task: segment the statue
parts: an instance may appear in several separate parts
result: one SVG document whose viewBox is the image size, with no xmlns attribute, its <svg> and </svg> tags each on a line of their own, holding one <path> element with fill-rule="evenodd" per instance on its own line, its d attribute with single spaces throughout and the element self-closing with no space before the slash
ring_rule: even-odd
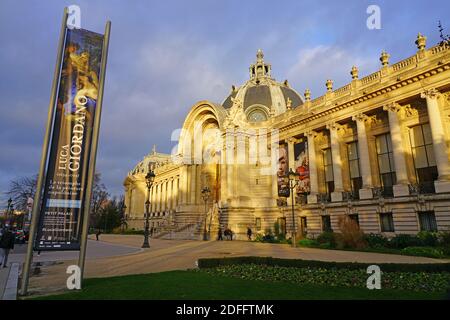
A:
<svg viewBox="0 0 450 320">
<path fill-rule="evenodd" d="M 247 123 L 247 118 L 244 111 L 242 103 L 239 99 L 235 98 L 231 98 L 233 104 L 229 111 L 229 114 L 226 119 L 224 123 L 225 128 L 245 127 Z"/>
</svg>

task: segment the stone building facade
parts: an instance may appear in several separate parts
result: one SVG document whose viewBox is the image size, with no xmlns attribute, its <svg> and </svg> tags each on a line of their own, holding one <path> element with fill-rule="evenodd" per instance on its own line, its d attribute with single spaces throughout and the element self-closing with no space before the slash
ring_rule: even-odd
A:
<svg viewBox="0 0 450 320">
<path fill-rule="evenodd" d="M 154 150 L 129 173 L 124 181 L 128 224 L 130 228 L 143 229 L 146 198 L 150 198 L 150 217 L 154 237 L 200 239 L 204 233 L 215 239 L 218 226 L 231 228 L 238 238 L 244 238 L 248 226 L 259 233 L 274 229 L 275 222 L 285 232 L 295 231 L 304 235 L 315 236 L 328 229 L 338 231 L 338 218 L 345 214 L 356 220 L 364 233 L 381 233 L 390 236 L 400 233 L 416 233 L 422 230 L 448 230 L 450 225 L 450 50 L 444 46 L 436 46 L 426 50 L 426 38 L 419 34 L 416 40 L 417 54 L 394 64 L 389 64 L 389 54 L 382 52 L 378 71 L 360 79 L 357 67 L 350 69 L 351 82 L 335 90 L 331 79 L 326 81 L 326 93 L 312 101 L 308 88 L 301 97 L 286 81 L 279 83 L 271 77 L 271 65 L 265 62 L 262 51 L 258 51 L 256 62 L 250 66 L 250 80 L 240 87 L 233 86 L 230 94 L 221 105 L 202 100 L 192 107 L 183 124 L 177 151 L 174 155 L 161 154 Z M 294 190 L 294 198 L 284 191 L 280 171 L 289 168 L 298 173 L 301 180 Z M 148 195 L 144 177 L 150 168 L 154 170 L 156 179 Z M 204 202 L 201 191 L 207 185 L 211 191 L 210 197 Z"/>
</svg>

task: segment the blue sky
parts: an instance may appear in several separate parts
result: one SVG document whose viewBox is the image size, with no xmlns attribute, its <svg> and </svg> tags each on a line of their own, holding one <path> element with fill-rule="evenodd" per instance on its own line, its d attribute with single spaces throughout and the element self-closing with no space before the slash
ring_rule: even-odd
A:
<svg viewBox="0 0 450 320">
<path fill-rule="evenodd" d="M 279 81 L 287 79 L 299 93 L 310 87 L 313 98 L 325 94 L 325 79 L 333 79 L 335 89 L 351 81 L 349 72 L 353 64 L 359 67 L 361 77 L 379 69 L 379 53 L 385 49 L 391 56 L 391 64 L 415 54 L 416 48 L 414 41 L 419 31 L 428 37 L 427 46 L 435 45 L 440 40 L 436 22 L 440 19 L 450 34 L 449 1 L 263 1 L 209 1 L 205 0 L 175 1 L 104 0 L 88 1 L 43 0 L 39 1 L 0 0 L 0 67 L 2 79 L 0 83 L 1 108 L 0 131 L 0 208 L 6 205 L 5 193 L 11 179 L 34 174 L 38 169 L 61 18 L 64 6 L 77 3 L 82 9 L 82 28 L 103 33 L 105 21 L 112 20 L 112 28 L 97 165 L 110 192 L 117 195 L 122 192 L 122 183 L 126 174 L 156 143 L 158 151 L 169 152 L 176 143 L 170 141 L 171 131 L 181 127 L 184 118 L 194 103 L 205 99 L 220 103 L 228 94 L 232 84 L 240 85 L 248 79 L 248 67 L 255 59 L 256 49 L 263 49 L 266 61 L 272 64 L 272 75 Z M 373 3 L 381 8 L 381 30 L 370 30 L 366 27 L 367 7 Z"/>
</svg>

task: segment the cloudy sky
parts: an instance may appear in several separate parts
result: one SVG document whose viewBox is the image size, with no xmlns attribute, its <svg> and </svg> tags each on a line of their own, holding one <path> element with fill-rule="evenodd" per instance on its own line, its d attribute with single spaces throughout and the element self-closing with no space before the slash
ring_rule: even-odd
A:
<svg viewBox="0 0 450 320">
<path fill-rule="evenodd" d="M 383 49 L 390 53 L 392 63 L 414 55 L 416 48 L 414 41 L 419 31 L 428 37 L 428 47 L 437 44 L 439 40 L 437 25 L 439 19 L 450 34 L 450 1 L 361 1 L 315 1 L 193 0 L 164 1 L 114 0 L 77 1 L 53 0 L 0 0 L 0 94 L 1 98 L 0 137 L 0 209 L 6 205 L 5 193 L 11 179 L 36 173 L 38 169 L 62 12 L 65 5 L 78 4 L 81 8 L 82 28 L 102 33 L 107 19 L 112 20 L 112 28 L 97 165 L 110 192 L 117 195 L 122 192 L 122 183 L 126 174 L 156 143 L 158 151 L 169 152 L 176 143 L 170 141 L 172 131 L 181 127 L 184 117 L 195 102 L 206 99 L 220 104 L 230 91 L 231 85 L 240 85 L 248 79 L 248 65 L 254 61 L 257 48 L 263 49 L 266 61 L 272 64 L 274 77 L 279 81 L 287 79 L 299 93 L 310 87 L 313 98 L 325 93 L 325 79 L 333 79 L 337 89 L 349 82 L 351 65 L 360 67 L 360 78 L 379 69 L 379 55 Z M 381 30 L 369 30 L 366 26 L 367 6 L 377 4 L 381 10 Z"/>
</svg>

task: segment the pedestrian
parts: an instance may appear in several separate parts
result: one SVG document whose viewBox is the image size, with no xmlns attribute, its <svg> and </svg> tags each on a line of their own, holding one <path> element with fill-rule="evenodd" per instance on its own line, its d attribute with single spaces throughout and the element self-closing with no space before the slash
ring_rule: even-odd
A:
<svg viewBox="0 0 450 320">
<path fill-rule="evenodd" d="M 3 263 L 3 268 L 7 267 L 8 254 L 9 256 L 10 250 L 14 250 L 14 245 L 15 239 L 14 234 L 9 230 L 11 229 L 7 228 L 5 230 L 4 228 L 0 241 L 0 267 Z"/>
<path fill-rule="evenodd" d="M 223 241 L 222 231 L 221 227 L 219 227 L 218 234 L 218 239 L 217 240 Z"/>
<path fill-rule="evenodd" d="M 99 229 L 97 229 L 96 236 L 96 241 L 99 241 L 99 237 L 101 234 L 101 230 Z"/>
<path fill-rule="evenodd" d="M 252 239 L 251 236 L 252 238 L 252 231 L 250 227 L 247 227 L 247 236 L 249 241 L 253 240 Z"/>
</svg>

